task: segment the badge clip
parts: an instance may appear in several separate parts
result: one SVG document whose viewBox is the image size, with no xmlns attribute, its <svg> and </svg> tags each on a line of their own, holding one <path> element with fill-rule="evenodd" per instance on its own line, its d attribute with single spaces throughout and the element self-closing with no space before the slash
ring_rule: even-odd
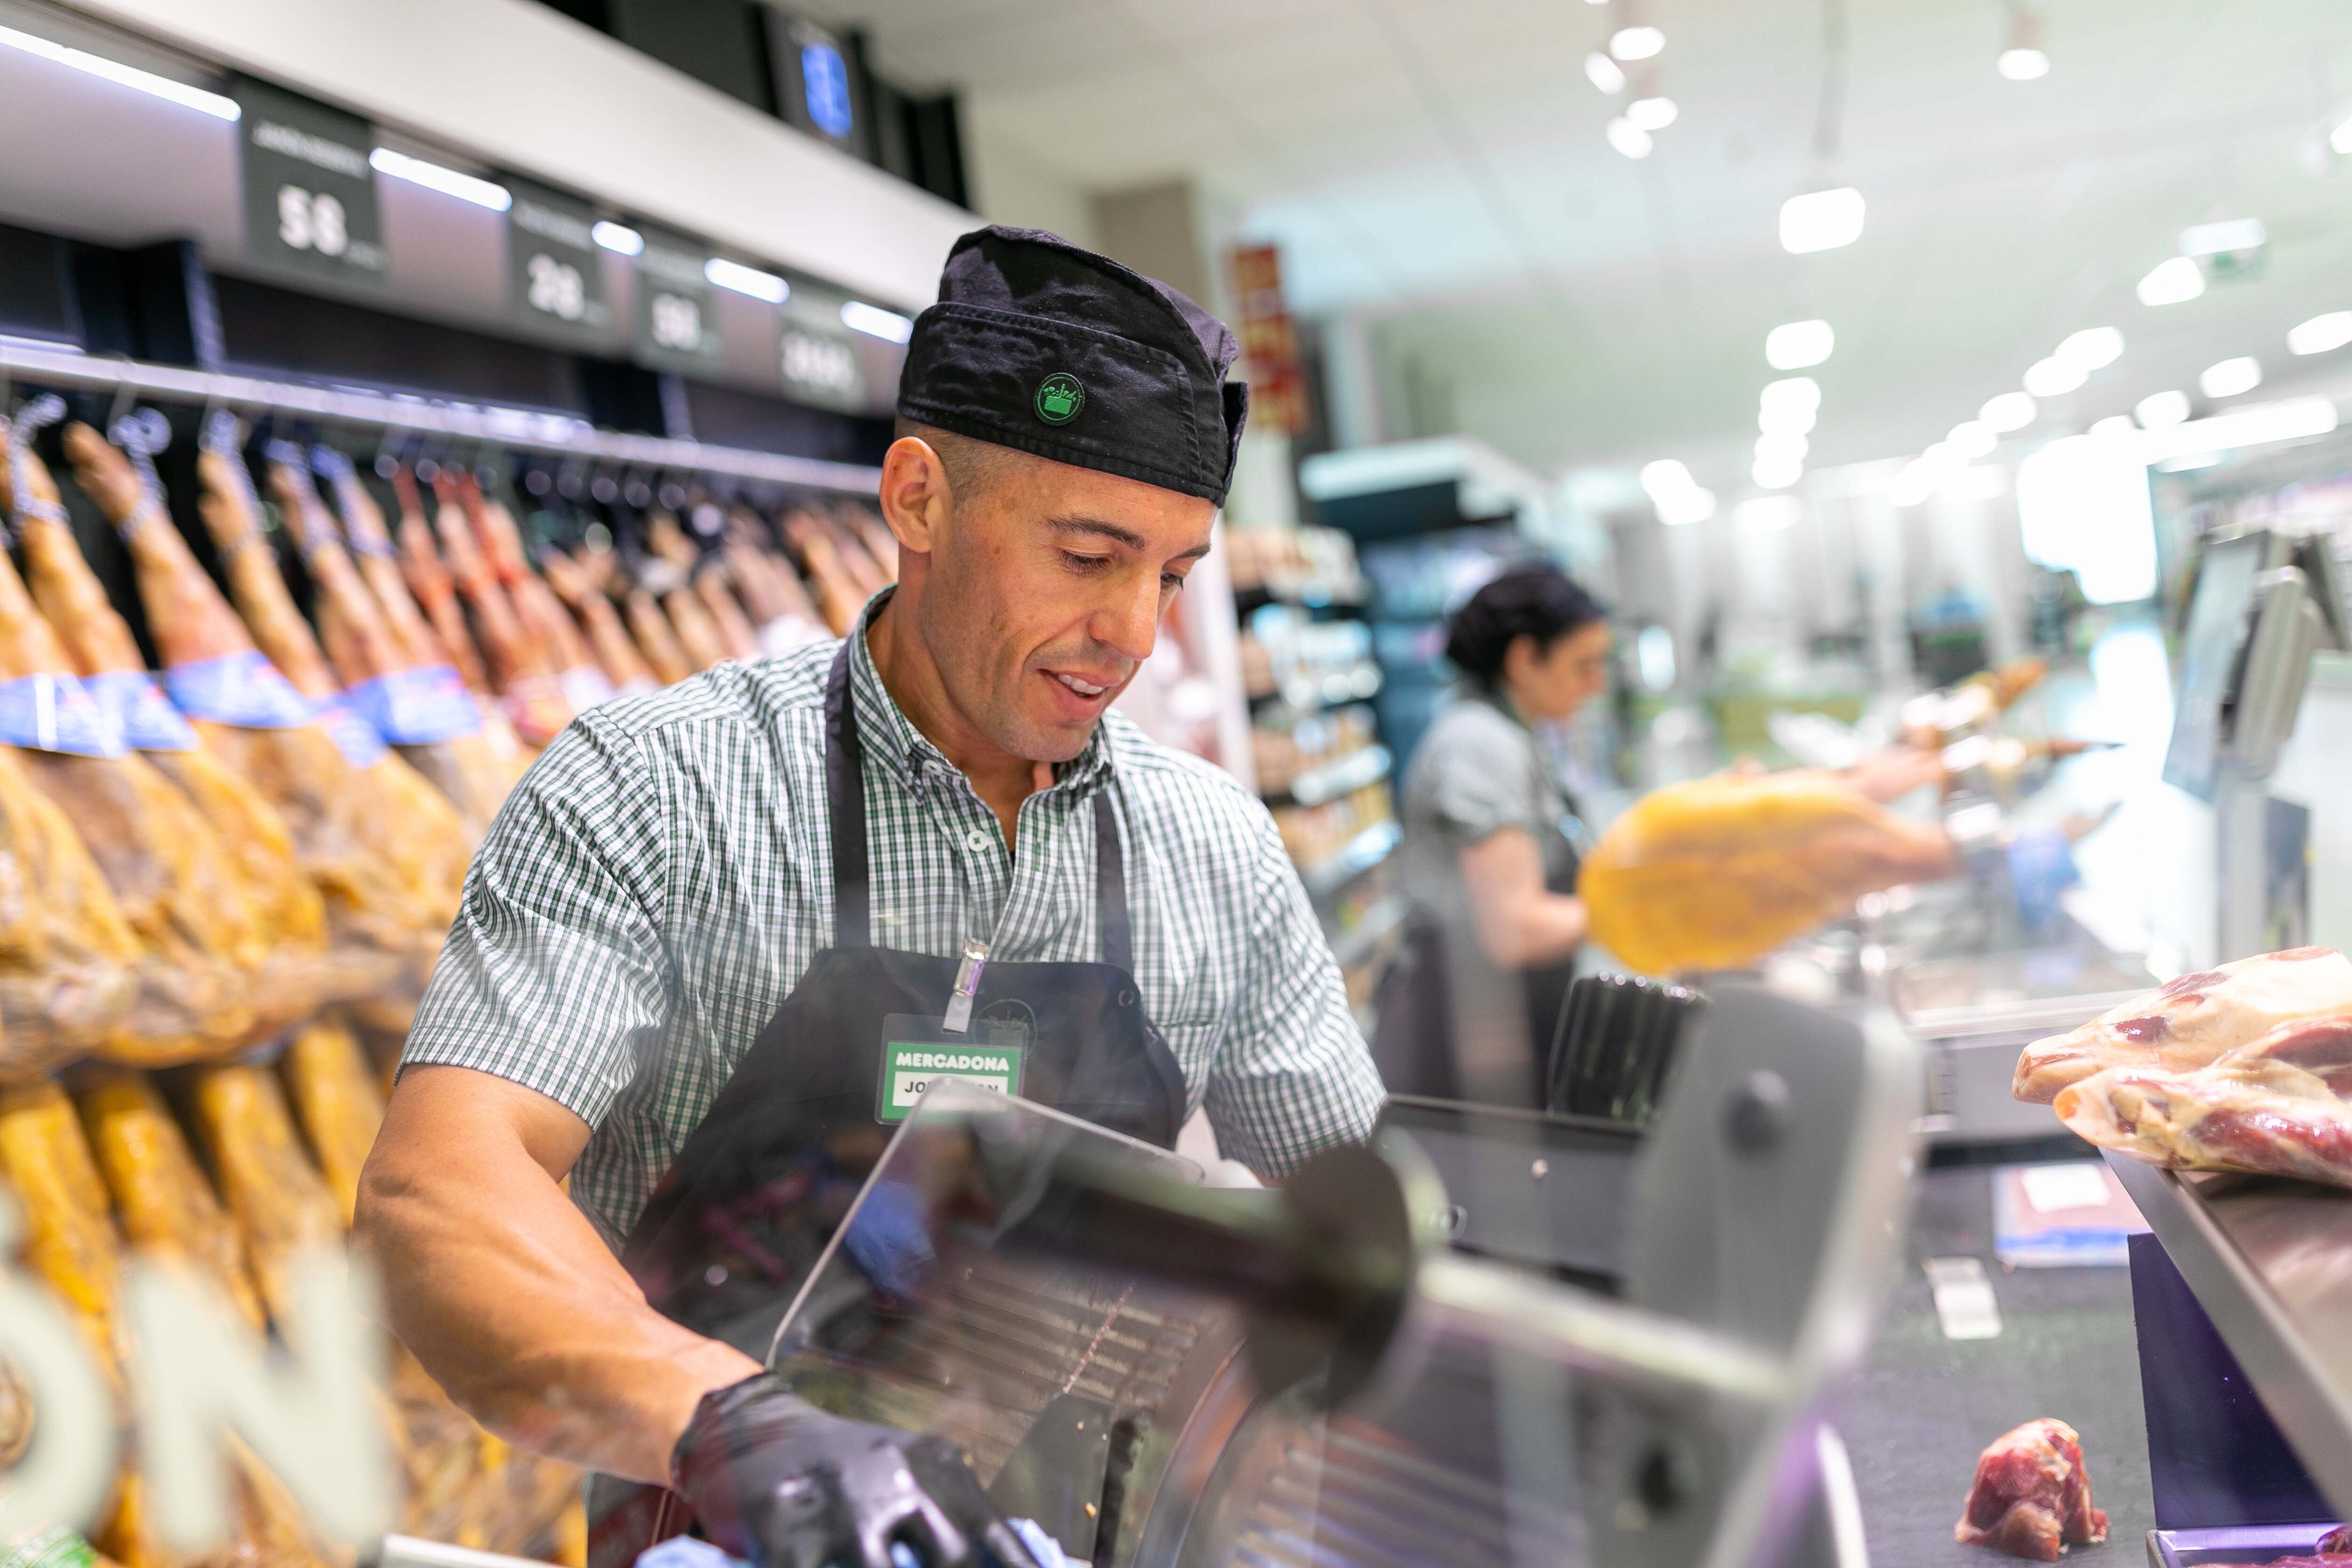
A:
<svg viewBox="0 0 2352 1568">
<path fill-rule="evenodd" d="M 942 1023 L 945 1031 L 961 1034 L 969 1031 L 976 993 L 989 955 L 989 944 L 978 939 L 968 939 L 964 946 L 959 969 Z"/>
</svg>

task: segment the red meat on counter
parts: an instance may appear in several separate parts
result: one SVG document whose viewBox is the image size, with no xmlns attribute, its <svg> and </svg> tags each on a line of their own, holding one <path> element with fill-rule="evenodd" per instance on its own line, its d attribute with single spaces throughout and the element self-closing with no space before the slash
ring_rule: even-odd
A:
<svg viewBox="0 0 2352 1568">
<path fill-rule="evenodd" d="M 2042 1418 L 2021 1425 L 1992 1442 L 1980 1455 L 1963 1517 L 1955 1526 L 1955 1540 L 1964 1544 L 1981 1544 L 2013 1556 L 2047 1562 L 2057 1561 L 2067 1545 L 2093 1545 L 2105 1541 L 2108 1517 L 2092 1504 L 2091 1489 L 2076 1431 L 2061 1420 Z"/>
</svg>

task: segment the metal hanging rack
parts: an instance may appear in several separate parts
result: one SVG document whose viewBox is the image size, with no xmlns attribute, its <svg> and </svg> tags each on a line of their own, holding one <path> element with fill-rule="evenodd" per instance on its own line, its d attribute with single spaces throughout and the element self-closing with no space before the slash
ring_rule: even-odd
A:
<svg viewBox="0 0 2352 1568">
<path fill-rule="evenodd" d="M 869 496 L 878 489 L 878 468 L 675 439 L 604 431 L 570 415 L 341 387 L 324 387 L 46 349 L 20 342 L 0 341 L 0 388 L 17 377 L 46 387 L 112 392 L 120 399 L 147 397 L 243 409 L 261 409 L 362 426 L 678 472 L 696 472 L 806 489 Z"/>
</svg>

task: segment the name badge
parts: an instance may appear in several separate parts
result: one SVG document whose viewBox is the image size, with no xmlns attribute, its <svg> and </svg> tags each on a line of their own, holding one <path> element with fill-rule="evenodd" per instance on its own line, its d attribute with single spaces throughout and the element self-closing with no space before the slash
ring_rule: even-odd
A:
<svg viewBox="0 0 2352 1568">
<path fill-rule="evenodd" d="M 1019 1096 L 1028 1041 L 1026 1029 L 1016 1024 L 996 1026 L 982 1018 L 971 1032 L 949 1032 L 940 1018 L 893 1014 L 885 1018 L 877 1081 L 876 1114 L 877 1121 L 891 1125 L 905 1121 L 925 1091 L 941 1079 L 958 1079 L 992 1093 Z"/>
</svg>

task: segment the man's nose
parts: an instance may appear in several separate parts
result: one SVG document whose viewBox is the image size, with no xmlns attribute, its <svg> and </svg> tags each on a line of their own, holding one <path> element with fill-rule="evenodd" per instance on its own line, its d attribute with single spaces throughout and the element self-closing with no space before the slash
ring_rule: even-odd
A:
<svg viewBox="0 0 2352 1568">
<path fill-rule="evenodd" d="M 1137 586 L 1120 585 L 1116 601 L 1098 611 L 1090 628 L 1097 640 L 1138 664 L 1149 658 L 1155 645 L 1161 604 L 1156 575 L 1142 574 Z"/>
</svg>

